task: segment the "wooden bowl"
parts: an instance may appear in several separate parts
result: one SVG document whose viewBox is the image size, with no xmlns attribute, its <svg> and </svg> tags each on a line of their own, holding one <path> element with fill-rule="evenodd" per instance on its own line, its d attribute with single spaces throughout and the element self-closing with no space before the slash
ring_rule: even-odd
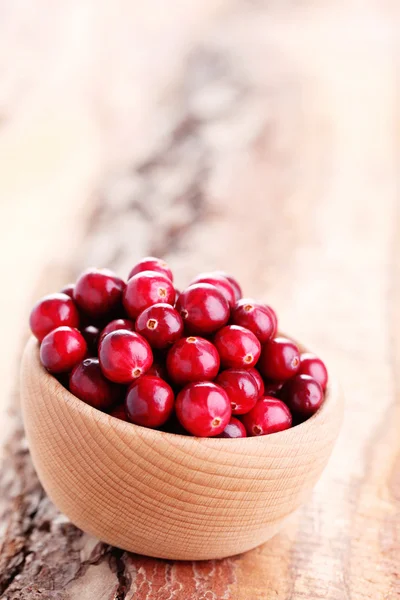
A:
<svg viewBox="0 0 400 600">
<path fill-rule="evenodd" d="M 238 439 L 195 438 L 161 432 L 133 425 L 99 412 L 75 397 L 40 365 L 37 341 L 31 338 L 23 356 L 21 389 L 23 416 L 32 458 L 39 477 L 46 491 L 55 504 L 78 527 L 108 543 L 132 552 L 161 558 L 191 560 L 220 558 L 244 552 L 266 541 L 278 531 L 284 521 L 308 496 L 326 464 L 338 433 L 342 417 L 342 396 L 335 382 L 329 384 L 324 404 L 314 416 L 304 423 L 289 430 L 267 436 Z"/>
</svg>

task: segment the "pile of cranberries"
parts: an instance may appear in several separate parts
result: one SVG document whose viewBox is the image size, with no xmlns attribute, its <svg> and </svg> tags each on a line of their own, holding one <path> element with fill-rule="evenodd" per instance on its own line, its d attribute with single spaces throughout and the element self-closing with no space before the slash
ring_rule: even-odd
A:
<svg viewBox="0 0 400 600">
<path fill-rule="evenodd" d="M 68 285 L 58 293 L 45 296 L 34 307 L 30 316 L 30 328 L 40 343 L 40 358 L 44 367 L 53 374 L 78 398 L 95 408 L 138 425 L 171 432 L 202 437 L 215 436 L 229 438 L 264 435 L 283 430 L 303 421 L 316 412 L 323 401 L 328 376 L 323 361 L 309 353 L 301 353 L 294 342 L 277 334 L 277 316 L 271 307 L 242 296 L 241 288 L 235 279 L 221 271 L 200 274 L 180 293 L 174 288 L 172 272 L 164 261 L 148 256 L 135 265 L 126 282 L 108 269 L 89 269 L 82 273 L 74 285 Z"/>
</svg>

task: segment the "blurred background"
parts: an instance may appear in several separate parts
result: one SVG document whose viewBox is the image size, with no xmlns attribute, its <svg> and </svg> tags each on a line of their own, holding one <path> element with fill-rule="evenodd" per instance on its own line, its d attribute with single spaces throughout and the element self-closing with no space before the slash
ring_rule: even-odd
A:
<svg viewBox="0 0 400 600">
<path fill-rule="evenodd" d="M 198 2 L 152 0 L 142 3 L 85 0 L 53 1 L 0 0 L 0 215 L 2 344 L 0 350 L 0 438 L 7 433 L 7 409 L 17 389 L 17 375 L 30 306 L 41 294 L 57 290 L 85 266 L 110 266 L 125 276 L 137 259 L 146 254 L 158 254 L 173 266 L 179 288 L 201 270 L 224 269 L 239 278 L 247 295 L 264 299 L 279 312 L 282 328 L 318 351 L 341 380 L 348 403 L 341 440 L 305 514 L 308 530 L 320 533 L 317 546 L 308 556 L 308 575 L 295 585 L 303 585 L 324 556 L 324 578 L 333 580 L 339 564 L 333 549 L 357 510 L 351 549 L 383 548 L 385 560 L 400 560 L 394 541 L 398 535 L 398 397 L 400 366 L 400 230 L 398 180 L 399 5 L 391 0 L 278 0 L 206 0 Z M 373 579 L 378 560 L 362 550 L 352 568 L 357 575 L 357 598 L 364 598 L 365 572 Z M 389 527 L 387 537 L 382 537 L 383 522 Z"/>
</svg>

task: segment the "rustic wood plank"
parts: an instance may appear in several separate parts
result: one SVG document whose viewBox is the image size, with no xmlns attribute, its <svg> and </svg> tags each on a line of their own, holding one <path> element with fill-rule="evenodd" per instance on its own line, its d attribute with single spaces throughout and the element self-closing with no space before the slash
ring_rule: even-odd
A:
<svg viewBox="0 0 400 600">
<path fill-rule="evenodd" d="M 75 252 L 72 267 L 75 271 L 88 264 L 107 264 L 125 274 L 136 257 L 149 252 L 161 254 L 175 267 L 181 285 L 197 271 L 218 265 L 242 278 L 247 293 L 263 297 L 279 309 L 285 329 L 318 348 L 341 377 L 348 403 L 343 433 L 328 468 L 308 504 L 282 533 L 256 551 L 221 562 L 173 563 L 129 555 L 97 543 L 65 520 L 45 497 L 32 468 L 17 414 L 0 481 L 0 495 L 4 509 L 1 522 L 0 595 L 10 599 L 152 598 L 254 600 L 264 599 L 393 600 L 400 596 L 399 555 L 398 381 L 400 368 L 398 207 L 394 133 L 397 116 L 395 35 L 399 24 L 396 9 L 368 2 L 360 13 L 355 3 L 281 8 L 259 4 L 232 6 L 221 3 L 215 8 L 207 3 L 192 16 L 183 8 L 175 27 L 172 17 L 162 42 L 175 44 L 168 59 L 153 51 L 159 63 L 130 102 L 124 102 L 125 95 L 136 91 L 121 81 L 123 66 L 106 77 L 119 91 L 116 97 L 99 87 L 109 125 L 87 113 L 88 91 L 76 93 L 71 111 L 55 83 L 49 96 L 71 117 L 66 126 L 60 118 L 36 120 L 37 112 L 29 110 L 0 137 L 0 157 L 6 158 L 11 140 L 19 140 L 25 124 L 33 122 L 31 143 L 14 144 L 21 165 L 29 165 L 44 123 L 64 141 L 50 190 L 34 181 L 28 201 L 48 211 L 55 195 L 74 198 L 64 213 L 57 204 L 47 226 L 68 218 L 71 225 L 89 192 L 95 189 L 103 161 L 97 150 L 99 140 L 109 140 L 117 170 L 94 197 L 88 236 L 79 244 L 62 232 L 65 253 Z M 48 237 L 34 254 L 12 321 L 6 323 L 8 340 L 19 326 L 40 267 L 57 237 Z M 99 25 L 91 29 L 94 6 L 89 1 L 81 18 L 77 2 L 72 4 L 84 35 L 103 34 L 111 16 L 101 2 Z M 72 74 L 62 65 L 67 81 L 80 91 L 75 79 L 86 73 L 94 52 L 86 47 L 85 61 L 76 49 Z M 15 179 L 7 166 L 3 197 L 18 198 L 24 211 L 27 185 L 13 189 Z M 160 31 L 143 15 L 139 25 L 147 25 L 139 42 L 151 56 L 151 46 Z M 58 31 L 66 31 L 57 52 L 66 44 L 71 51 L 73 23 L 58 12 Z M 47 178 L 47 161 L 57 146 L 53 138 L 42 153 L 42 183 Z M 0 210 L 13 224 L 21 212 L 2 203 Z M 77 133 L 86 127 L 82 151 L 72 160 Z M 59 276 L 50 268 L 41 289 L 58 285 Z M 125 60 L 139 78 L 145 74 L 139 60 Z M 13 341 L 7 364 L 15 372 L 17 343 Z M 22 252 L 8 268 L 22 268 L 27 258 Z M 122 43 L 112 39 L 113 56 L 122 57 Z M 34 248 L 41 235 L 29 235 L 28 244 Z M 168 73 L 156 86 L 155 82 L 163 70 Z M 117 32 L 122 20 L 112 16 Z M 94 78 L 89 89 L 99 89 Z M 55 263 L 64 262 L 60 251 Z"/>
</svg>

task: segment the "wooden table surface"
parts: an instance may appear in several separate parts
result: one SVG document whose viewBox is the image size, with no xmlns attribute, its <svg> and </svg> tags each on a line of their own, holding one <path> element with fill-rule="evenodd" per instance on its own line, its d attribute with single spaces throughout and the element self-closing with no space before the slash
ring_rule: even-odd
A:
<svg viewBox="0 0 400 600">
<path fill-rule="evenodd" d="M 0 353 L 2 468 L 0 479 L 0 598 L 14 599 L 91 600 L 220 600 L 393 600 L 400 597 L 400 265 L 398 173 L 398 68 L 399 10 L 395 2 L 372 0 L 274 2 L 216 1 L 193 2 L 152 0 L 145 4 L 87 0 L 64 3 L 40 1 L 34 4 L 3 2 L 0 9 L 0 209 L 2 343 Z M 223 268 L 240 278 L 247 294 L 265 299 L 279 311 L 283 328 L 319 351 L 342 382 L 346 398 L 345 422 L 331 461 L 310 500 L 274 539 L 252 552 L 219 562 L 175 563 L 136 556 L 103 545 L 75 528 L 49 502 L 36 479 L 23 438 L 18 409 L 18 368 L 30 303 L 42 293 L 56 290 L 85 265 L 108 265 L 124 275 L 137 258 L 150 252 L 164 257 L 176 271 L 179 286 L 200 270 Z"/>
</svg>

